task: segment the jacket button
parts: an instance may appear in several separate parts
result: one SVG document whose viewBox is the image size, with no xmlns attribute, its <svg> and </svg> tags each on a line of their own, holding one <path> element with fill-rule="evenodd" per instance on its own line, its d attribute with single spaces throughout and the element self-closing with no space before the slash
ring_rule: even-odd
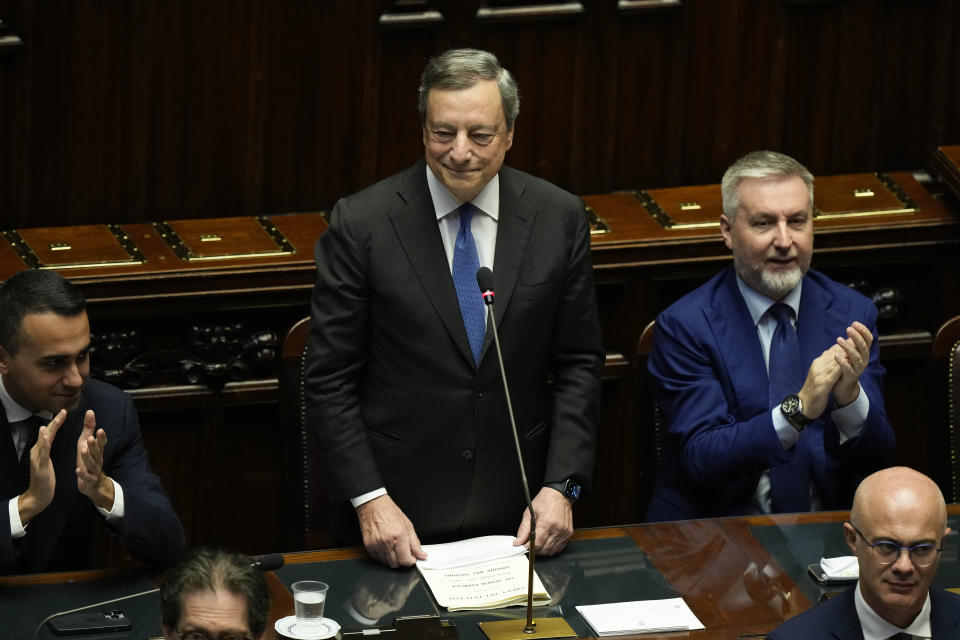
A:
<svg viewBox="0 0 960 640">
<path fill-rule="evenodd" d="M 468 462 L 473 460 L 474 454 L 473 456 L 473 451 L 470 449 L 464 449 L 461 453 L 464 460 L 468 461 Z"/>
<path fill-rule="evenodd" d="M 484 395 L 485 391 L 483 387 L 476 387 L 474 391 L 474 397 L 477 399 L 482 399 Z"/>
</svg>

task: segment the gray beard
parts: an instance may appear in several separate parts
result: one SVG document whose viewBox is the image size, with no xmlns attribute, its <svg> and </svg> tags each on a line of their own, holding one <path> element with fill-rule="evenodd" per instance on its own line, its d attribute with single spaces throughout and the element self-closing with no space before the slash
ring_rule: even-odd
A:
<svg viewBox="0 0 960 640">
<path fill-rule="evenodd" d="M 774 300 L 780 300 L 797 286 L 805 274 L 806 270 L 800 267 L 784 272 L 769 272 L 763 269 L 757 271 L 745 264 L 734 255 L 734 264 L 737 274 L 751 287 L 762 294 Z"/>
</svg>

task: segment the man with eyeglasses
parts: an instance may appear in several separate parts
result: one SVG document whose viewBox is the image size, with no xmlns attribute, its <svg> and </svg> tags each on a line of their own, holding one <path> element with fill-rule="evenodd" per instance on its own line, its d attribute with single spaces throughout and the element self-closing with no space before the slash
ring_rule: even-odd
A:
<svg viewBox="0 0 960 640">
<path fill-rule="evenodd" d="M 167 572 L 161 591 L 162 626 L 165 640 L 260 640 L 265 637 L 270 607 L 270 593 L 262 572 L 251 564 L 250 558 L 239 553 L 206 547 L 200 547 L 191 552 L 175 567 Z"/>
<path fill-rule="evenodd" d="M 846 542 L 858 558 L 860 575 L 857 585 L 782 624 L 768 638 L 779 640 L 808 640 L 814 638 L 881 640 L 939 639 L 960 637 L 960 595 L 930 587 L 937 570 L 944 541 L 949 532 L 944 498 L 936 484 L 927 476 L 906 467 L 894 467 L 877 472 L 866 478 L 857 489 L 850 520 L 843 525 Z"/>
</svg>

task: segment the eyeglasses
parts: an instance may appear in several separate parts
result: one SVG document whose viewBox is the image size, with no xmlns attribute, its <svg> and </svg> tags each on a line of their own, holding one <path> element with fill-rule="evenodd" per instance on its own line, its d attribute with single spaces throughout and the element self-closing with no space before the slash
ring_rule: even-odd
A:
<svg viewBox="0 0 960 640">
<path fill-rule="evenodd" d="M 912 562 L 918 567 L 927 567 L 933 563 L 943 548 L 927 543 L 923 543 L 908 547 L 889 541 L 883 540 L 872 544 L 855 526 L 850 523 L 855 532 L 871 547 L 881 564 L 890 565 L 898 560 L 902 551 L 907 551 Z"/>
<path fill-rule="evenodd" d="M 222 632 L 215 636 L 203 630 L 176 630 L 181 640 L 253 640 L 250 636 L 242 632 L 228 631 Z"/>
</svg>

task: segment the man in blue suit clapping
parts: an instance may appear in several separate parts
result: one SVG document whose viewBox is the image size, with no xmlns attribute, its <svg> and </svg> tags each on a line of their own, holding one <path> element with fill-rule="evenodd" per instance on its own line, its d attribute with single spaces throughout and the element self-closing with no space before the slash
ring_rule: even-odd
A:
<svg viewBox="0 0 960 640">
<path fill-rule="evenodd" d="M 885 414 L 882 392 L 883 369 L 878 360 L 875 306 L 868 298 L 809 268 L 813 249 L 813 175 L 797 161 L 780 153 L 759 150 L 740 159 L 729 168 L 722 179 L 723 213 L 720 220 L 723 240 L 733 253 L 733 264 L 668 308 L 657 317 L 654 344 L 648 367 L 655 382 L 657 401 L 667 423 L 658 481 L 646 516 L 653 521 L 718 516 L 849 508 L 855 488 L 866 475 L 889 465 L 895 439 Z"/>
</svg>

